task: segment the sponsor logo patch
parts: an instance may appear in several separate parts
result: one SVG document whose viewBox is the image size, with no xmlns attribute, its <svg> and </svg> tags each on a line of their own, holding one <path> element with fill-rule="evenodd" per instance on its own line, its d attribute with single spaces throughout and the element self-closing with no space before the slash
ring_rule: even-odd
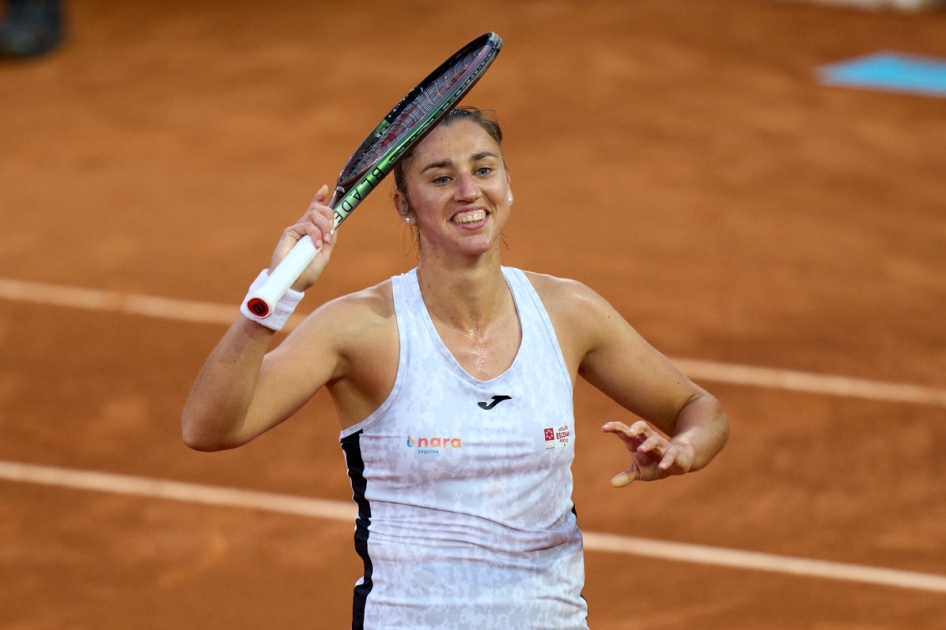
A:
<svg viewBox="0 0 946 630">
<path fill-rule="evenodd" d="M 572 442 L 572 432 L 568 425 L 564 425 L 557 427 L 549 427 L 543 429 L 545 448 L 546 450 L 564 447 Z"/>
<path fill-rule="evenodd" d="M 462 439 L 457 437 L 420 437 L 415 440 L 408 436 L 406 442 L 406 446 L 411 449 L 415 449 L 420 454 L 438 454 L 442 451 L 458 449 L 462 449 Z"/>
</svg>

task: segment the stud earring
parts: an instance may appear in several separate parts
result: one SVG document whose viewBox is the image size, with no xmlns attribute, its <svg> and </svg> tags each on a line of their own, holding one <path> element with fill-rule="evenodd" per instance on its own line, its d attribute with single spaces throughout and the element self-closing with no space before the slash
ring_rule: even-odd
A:
<svg viewBox="0 0 946 630">
<path fill-rule="evenodd" d="M 405 222 L 410 225 L 412 222 L 412 218 L 409 216 L 405 216 L 407 217 L 404 217 Z"/>
</svg>

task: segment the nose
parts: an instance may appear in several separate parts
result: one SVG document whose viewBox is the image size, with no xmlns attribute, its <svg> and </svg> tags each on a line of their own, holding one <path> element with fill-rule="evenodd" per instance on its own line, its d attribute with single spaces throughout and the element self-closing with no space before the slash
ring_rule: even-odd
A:
<svg viewBox="0 0 946 630">
<path fill-rule="evenodd" d="M 459 201 L 472 201 L 478 198 L 480 194 L 479 187 L 473 177 L 468 174 L 462 174 L 458 177 L 455 198 Z"/>
</svg>

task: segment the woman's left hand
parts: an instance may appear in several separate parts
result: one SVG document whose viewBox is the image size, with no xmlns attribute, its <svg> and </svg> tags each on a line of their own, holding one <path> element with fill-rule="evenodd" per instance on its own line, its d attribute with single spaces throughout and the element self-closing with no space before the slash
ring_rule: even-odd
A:
<svg viewBox="0 0 946 630">
<path fill-rule="evenodd" d="M 692 449 L 684 444 L 676 444 L 661 435 L 646 422 L 642 420 L 634 423 L 630 427 L 619 421 L 608 422 L 602 428 L 602 432 L 614 434 L 622 440 L 630 453 L 632 461 L 629 467 L 611 479 L 612 486 L 618 488 L 626 486 L 635 481 L 655 481 L 671 475 L 681 475 L 689 472 L 693 461 Z"/>
</svg>

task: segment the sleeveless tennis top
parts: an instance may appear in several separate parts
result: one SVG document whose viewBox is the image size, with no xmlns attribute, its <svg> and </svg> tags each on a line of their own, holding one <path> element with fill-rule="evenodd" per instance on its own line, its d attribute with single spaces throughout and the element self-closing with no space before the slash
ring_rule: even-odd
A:
<svg viewBox="0 0 946 630">
<path fill-rule="evenodd" d="M 353 628 L 378 629 L 586 630 L 587 605 L 581 595 L 584 578 L 582 542 L 571 497 L 574 444 L 573 386 L 549 317 L 531 283 L 520 270 L 504 267 L 503 273 L 514 299 L 521 327 L 521 343 L 511 367 L 490 381 L 479 381 L 463 369 L 439 337 L 421 296 L 416 270 L 391 278 L 400 347 L 396 381 L 386 401 L 364 421 L 340 433 L 357 509 L 355 546 L 364 563 L 364 574 L 354 587 Z"/>
</svg>

